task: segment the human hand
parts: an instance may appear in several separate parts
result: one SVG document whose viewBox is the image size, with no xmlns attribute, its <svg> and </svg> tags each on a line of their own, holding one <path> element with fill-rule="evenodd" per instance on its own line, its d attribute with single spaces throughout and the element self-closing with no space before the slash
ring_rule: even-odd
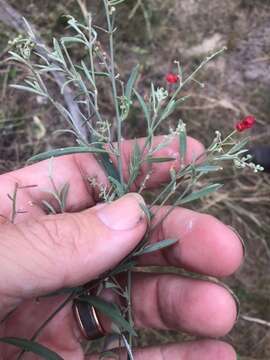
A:
<svg viewBox="0 0 270 360">
<path fill-rule="evenodd" d="M 55 309 L 64 297 L 42 298 L 38 303 L 35 299 L 58 289 L 77 286 L 88 282 L 119 263 L 141 240 L 148 224 L 139 205 L 143 200 L 138 194 L 130 194 L 109 205 L 96 205 L 98 194 L 89 185 L 88 178 L 95 177 L 99 183 L 108 183 L 104 172 L 94 158 L 88 155 L 82 154 L 54 159 L 54 181 L 59 187 L 68 182 L 70 187 L 67 203 L 67 214 L 45 215 L 41 205 L 42 200 L 53 201 L 44 190 L 50 187 L 47 161 L 0 176 L 1 193 L 0 214 L 6 217 L 10 215 L 10 202 L 6 197 L 6 193 L 12 193 L 16 183 L 27 188 L 17 191 L 17 207 L 27 212 L 17 215 L 14 224 L 8 224 L 2 217 L 0 229 L 0 319 L 16 307 L 15 312 L 0 326 L 0 337 L 16 337 L 31 338 L 36 329 Z M 135 325 L 139 328 L 147 328 L 181 330 L 208 338 L 222 337 L 232 329 L 237 317 L 237 306 L 230 292 L 218 284 L 171 275 L 143 274 L 134 274 L 132 297 Z M 168 238 L 180 238 L 179 242 L 171 247 L 157 253 L 142 256 L 139 261 L 141 266 L 153 265 L 181 267 L 202 274 L 218 277 L 230 276 L 240 265 L 243 255 L 243 246 L 233 231 L 213 217 L 177 207 L 156 230 L 151 238 L 152 243 Z M 237 357 L 229 344 L 216 340 L 201 340 L 187 343 L 161 346 L 135 350 L 135 359 L 144 360 L 151 358 L 155 360 L 180 359 L 219 360 L 233 360 Z M 85 358 L 80 343 L 81 337 L 69 303 L 48 325 L 40 335 L 37 341 L 55 351 L 66 360 L 97 359 L 94 355 Z M 147 187 L 155 187 L 168 179 L 170 164 L 154 164 L 154 173 Z M 187 163 L 202 151 L 202 145 L 188 137 Z M 0 348 L 0 359 L 15 359 L 20 350 L 3 344 Z M 178 145 L 176 140 L 155 156 L 170 156 L 177 152 Z M 132 144 L 129 140 L 123 143 L 127 173 Z M 33 354 L 27 353 L 24 359 L 37 359 Z M 158 216 L 162 216 L 165 209 L 161 209 Z M 39 187 L 27 187 L 36 183 Z"/>
</svg>

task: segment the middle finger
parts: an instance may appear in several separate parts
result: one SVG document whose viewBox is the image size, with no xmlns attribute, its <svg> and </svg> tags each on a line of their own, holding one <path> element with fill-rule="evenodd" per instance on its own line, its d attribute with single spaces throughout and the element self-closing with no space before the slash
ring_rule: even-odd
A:
<svg viewBox="0 0 270 360">
<path fill-rule="evenodd" d="M 139 260 L 139 265 L 145 266 L 146 265 L 171 266 L 182 267 L 188 270 L 212 276 L 221 277 L 231 275 L 240 265 L 243 259 L 244 250 L 243 245 L 240 239 L 233 230 L 212 216 L 195 212 L 184 208 L 177 208 L 163 221 L 156 228 L 150 237 L 150 243 L 155 243 L 167 239 L 175 239 L 179 240 L 176 244 L 160 251 L 155 252 L 143 255 Z M 154 219 L 154 223 L 159 223 L 169 209 L 168 207 L 158 208 L 157 206 L 154 210 L 157 214 Z"/>
</svg>

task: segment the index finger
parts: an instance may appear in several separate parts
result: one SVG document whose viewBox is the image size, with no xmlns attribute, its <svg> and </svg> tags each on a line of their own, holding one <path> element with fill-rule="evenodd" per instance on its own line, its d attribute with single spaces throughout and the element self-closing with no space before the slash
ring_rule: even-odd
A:
<svg viewBox="0 0 270 360">
<path fill-rule="evenodd" d="M 53 160 L 53 179 L 56 186 L 59 190 L 64 184 L 69 183 L 69 191 L 66 204 L 66 211 L 79 211 L 95 204 L 99 196 L 101 186 L 107 186 L 109 183 L 107 176 L 103 168 L 92 154 L 77 154 L 60 157 Z M 45 191 L 53 188 L 49 176 L 49 159 L 39 163 L 0 176 L 0 181 L 2 193 L 7 194 L 12 194 L 15 184 L 28 188 L 18 192 L 17 197 L 17 207 L 28 213 L 20 215 L 20 221 L 31 215 L 39 215 L 43 211 L 39 208 L 42 200 L 52 201 L 53 197 Z M 149 189 L 155 187 L 169 179 L 169 171 L 173 163 L 171 162 L 152 164 L 150 180 L 146 184 Z M 179 155 L 179 145 L 178 138 L 174 138 L 169 145 L 156 152 L 153 157 L 175 157 L 175 167 L 180 166 Z M 191 137 L 187 137 L 187 150 L 185 158 L 185 163 L 190 163 L 203 152 L 203 145 Z M 123 167 L 125 181 L 128 181 L 129 173 L 129 166 L 134 146 L 134 140 L 127 140 L 122 143 L 123 158 L 124 162 Z M 5 195 L 1 202 L 0 209 L 0 214 L 7 217 L 10 212 L 11 203 Z M 149 170 L 147 166 L 143 166 L 136 183 L 140 184 Z M 154 138 L 154 144 L 157 145 L 163 141 L 164 136 L 159 136 Z M 145 140 L 144 138 L 136 140 L 139 146 L 143 147 Z M 96 186 L 90 186 L 90 179 L 95 179 Z"/>
</svg>

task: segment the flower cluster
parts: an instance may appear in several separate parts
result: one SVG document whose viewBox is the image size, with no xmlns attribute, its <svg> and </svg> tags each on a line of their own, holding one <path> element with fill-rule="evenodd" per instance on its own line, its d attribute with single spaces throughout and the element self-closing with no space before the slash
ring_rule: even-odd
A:
<svg viewBox="0 0 270 360">
<path fill-rule="evenodd" d="M 238 132 L 240 132 L 244 131 L 253 127 L 256 122 L 256 120 L 254 116 L 248 115 L 250 116 L 247 116 L 242 120 L 236 124 L 236 127 L 235 127 Z"/>
</svg>

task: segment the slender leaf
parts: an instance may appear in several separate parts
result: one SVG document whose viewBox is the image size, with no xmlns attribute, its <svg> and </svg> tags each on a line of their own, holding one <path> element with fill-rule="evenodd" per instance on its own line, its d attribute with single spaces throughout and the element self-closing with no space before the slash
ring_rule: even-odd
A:
<svg viewBox="0 0 270 360">
<path fill-rule="evenodd" d="M 234 154 L 238 152 L 238 151 L 243 149 L 247 144 L 249 141 L 248 137 L 247 139 L 244 139 L 240 142 L 236 144 L 229 150 L 229 154 Z M 246 151 L 248 151 L 247 149 Z"/>
<path fill-rule="evenodd" d="M 141 154 L 141 150 L 138 144 L 137 139 L 135 139 L 135 142 L 133 148 L 132 155 L 130 160 L 129 169 L 129 173 L 130 175 L 128 183 L 128 188 L 130 188 L 138 176 L 140 172 L 141 159 L 142 155 Z"/>
<path fill-rule="evenodd" d="M 109 3 L 110 6 L 115 6 L 120 4 L 126 1 L 127 0 L 110 0 Z"/>
<path fill-rule="evenodd" d="M 126 331 L 133 335 L 133 336 L 137 336 L 136 332 L 135 331 L 125 319 L 122 315 L 120 310 L 116 304 L 113 304 L 106 301 L 98 297 L 89 295 L 90 296 L 79 297 L 79 301 L 85 302 L 93 306 L 98 310 L 108 317 L 118 326 L 125 331 Z"/>
<path fill-rule="evenodd" d="M 109 176 L 108 178 L 110 182 L 113 186 L 118 196 L 118 197 L 122 197 L 125 193 L 125 189 L 123 185 L 117 180 Z"/>
<path fill-rule="evenodd" d="M 127 84 L 125 90 L 124 95 L 125 103 L 124 110 L 122 115 L 122 119 L 123 121 L 127 119 L 129 114 L 131 103 L 132 105 L 131 99 L 134 86 L 139 74 L 139 65 L 136 65 L 133 69 L 130 76 Z"/>
<path fill-rule="evenodd" d="M 57 213 L 57 212 L 54 208 L 48 201 L 44 200 L 42 200 L 42 203 L 50 214 L 52 214 L 56 215 Z"/>
<path fill-rule="evenodd" d="M 144 212 L 147 218 L 148 222 L 149 223 L 150 223 L 152 219 L 154 216 L 154 215 L 151 211 L 145 204 L 141 203 L 139 204 L 141 208 Z"/>
<path fill-rule="evenodd" d="M 106 171 L 107 176 L 112 178 L 121 183 L 120 176 L 117 169 L 115 167 L 108 153 L 106 152 L 101 152 L 99 159 L 103 166 L 105 171 Z M 100 148 L 102 149 L 101 145 Z"/>
<path fill-rule="evenodd" d="M 138 65 L 136 65 L 133 69 L 129 78 L 128 82 L 126 86 L 125 92 L 125 96 L 129 101 L 131 98 L 132 93 L 136 80 L 138 79 L 140 66 Z"/>
<path fill-rule="evenodd" d="M 195 200 L 199 199 L 212 193 L 218 190 L 222 187 L 222 184 L 212 184 L 198 191 L 195 191 L 183 198 L 184 199 L 179 200 L 178 204 L 183 204 L 188 203 Z"/>
<path fill-rule="evenodd" d="M 17 85 L 13 84 L 15 85 L 10 85 L 10 87 L 15 89 L 24 91 L 32 93 L 38 95 L 45 97 L 46 97 L 46 94 L 44 92 L 38 91 L 38 90 L 34 88 L 29 86 Z"/>
<path fill-rule="evenodd" d="M 45 160 L 53 157 L 57 157 L 71 154 L 82 153 L 106 153 L 106 150 L 102 149 L 103 148 L 87 147 L 68 147 L 66 148 L 62 148 L 48 151 L 34 156 L 29 159 L 28 162 L 35 162 Z"/>
<path fill-rule="evenodd" d="M 99 356 L 99 360 L 104 360 L 105 358 L 114 359 L 119 359 L 119 355 L 115 353 L 112 351 L 104 351 L 106 352 L 102 352 Z"/>
<path fill-rule="evenodd" d="M 66 203 L 69 190 L 70 186 L 69 183 L 66 183 L 62 188 L 59 195 L 61 202 L 61 207 L 63 211 L 64 211 L 66 207 Z"/>
<path fill-rule="evenodd" d="M 147 121 L 148 126 L 150 127 L 150 114 L 147 106 L 144 100 L 138 92 L 134 89 L 133 90 L 138 100 L 143 112 L 145 117 Z"/>
<path fill-rule="evenodd" d="M 81 43 L 85 45 L 86 47 L 87 45 L 83 39 L 76 37 L 62 37 L 61 40 L 62 43 Z"/>
<path fill-rule="evenodd" d="M 215 172 L 223 169 L 222 168 L 221 166 L 213 165 L 199 165 L 195 167 L 196 172 L 200 172 L 204 173 Z"/>
<path fill-rule="evenodd" d="M 179 133 L 179 152 L 181 164 L 185 164 L 184 163 L 186 157 L 187 147 L 187 141 L 186 126 L 181 120 L 179 123 L 180 130 Z"/>
<path fill-rule="evenodd" d="M 98 77 L 110 77 L 110 74 L 103 72 L 94 72 L 95 76 Z M 75 68 L 80 70 L 83 71 L 84 71 L 83 66 L 77 65 L 75 65 Z M 91 70 L 90 72 L 89 70 L 90 75 L 92 74 Z"/>
<path fill-rule="evenodd" d="M 56 59 L 56 60 L 60 62 L 65 66 L 66 66 L 66 63 L 65 58 L 62 51 L 61 47 L 57 39 L 55 37 L 53 40 L 54 49 L 56 56 L 55 58 L 54 56 L 52 57 Z"/>
<path fill-rule="evenodd" d="M 21 338 L 8 337 L 6 338 L 0 338 L 0 342 L 11 345 L 13 345 L 25 351 L 34 353 L 34 354 L 38 355 L 42 358 L 48 360 L 65 360 L 56 353 L 42 345 L 36 342 Z"/>
<path fill-rule="evenodd" d="M 161 157 L 163 158 L 155 157 L 148 157 L 147 160 L 148 163 L 161 163 L 175 161 L 176 159 L 177 158 L 169 157 Z"/>
<path fill-rule="evenodd" d="M 136 262 L 132 260 L 132 261 L 127 262 L 119 265 L 110 273 L 110 276 L 114 276 L 124 272 L 126 272 L 130 270 L 135 267 L 137 263 Z"/>
<path fill-rule="evenodd" d="M 173 245 L 174 244 L 179 241 L 176 239 L 166 239 L 168 240 L 164 240 L 157 243 L 145 246 L 143 249 L 138 251 L 134 256 L 142 256 L 140 255 L 151 253 L 156 251 L 163 250 L 163 249 Z"/>
<path fill-rule="evenodd" d="M 176 100 L 174 100 L 170 101 L 164 110 L 161 116 L 160 121 L 163 121 L 167 118 L 175 111 L 177 107 L 190 97 L 191 96 L 186 96 Z"/>
</svg>

